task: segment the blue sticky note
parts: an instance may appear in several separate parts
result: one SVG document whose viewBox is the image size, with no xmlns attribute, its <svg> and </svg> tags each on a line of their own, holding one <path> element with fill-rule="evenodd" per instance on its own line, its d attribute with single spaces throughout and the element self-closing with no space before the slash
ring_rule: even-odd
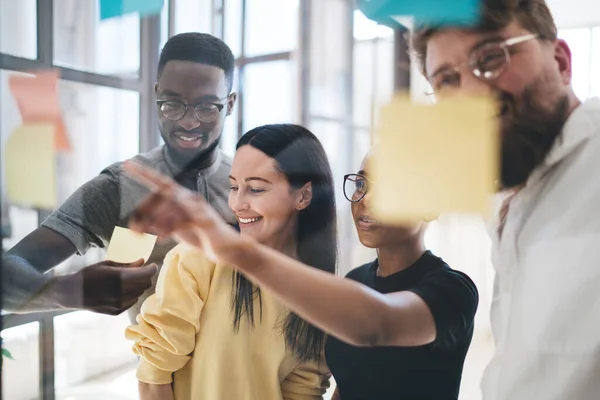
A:
<svg viewBox="0 0 600 400">
<path fill-rule="evenodd" d="M 132 13 L 138 13 L 141 17 L 146 16 L 160 14 L 161 11 L 164 5 L 164 0 L 100 0 L 100 19 L 103 20 L 120 16 Z"/>
<path fill-rule="evenodd" d="M 388 23 L 393 16 L 414 16 L 415 24 L 452 25 L 473 25 L 477 23 L 480 16 L 481 4 L 481 0 L 359 0 L 358 7 L 368 18 L 380 23 Z"/>
</svg>

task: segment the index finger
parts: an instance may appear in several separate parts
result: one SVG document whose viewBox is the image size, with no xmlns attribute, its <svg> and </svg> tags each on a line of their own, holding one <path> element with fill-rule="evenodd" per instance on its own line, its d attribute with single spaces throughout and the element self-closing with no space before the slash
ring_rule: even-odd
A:
<svg viewBox="0 0 600 400">
<path fill-rule="evenodd" d="M 157 192 L 164 190 L 173 186 L 175 183 L 172 179 L 154 170 L 134 161 L 128 160 L 123 163 L 125 172 L 132 178 L 152 191 Z"/>
</svg>

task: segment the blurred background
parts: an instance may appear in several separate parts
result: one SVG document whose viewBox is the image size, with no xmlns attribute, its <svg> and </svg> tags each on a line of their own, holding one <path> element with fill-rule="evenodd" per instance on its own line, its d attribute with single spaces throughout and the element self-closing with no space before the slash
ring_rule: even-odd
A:
<svg viewBox="0 0 600 400">
<path fill-rule="evenodd" d="M 239 94 L 235 112 L 228 120 L 220 146 L 231 155 L 238 137 L 251 128 L 265 123 L 292 122 L 304 124 L 320 138 L 328 153 L 336 179 L 339 216 L 340 274 L 374 258 L 374 255 L 359 244 L 351 221 L 349 204 L 342 194 L 342 175 L 356 172 L 370 145 L 379 107 L 387 102 L 396 90 L 408 90 L 416 98 L 422 98 L 429 87 L 408 57 L 404 29 L 379 26 L 357 11 L 353 0 L 166 0 L 161 15 L 141 18 L 136 14 L 100 21 L 97 0 L 0 0 L 0 127 L 2 151 L 11 132 L 22 122 L 7 83 L 9 75 L 56 67 L 60 72 L 60 103 L 74 151 L 60 156 L 58 187 L 60 202 L 108 165 L 159 145 L 161 140 L 156 123 L 153 87 L 160 48 L 172 34 L 190 31 L 208 32 L 223 39 L 232 49 L 237 60 L 235 91 Z M 137 399 L 137 384 L 134 374 L 136 360 L 122 334 L 129 321 L 125 315 L 110 317 L 84 312 L 6 315 L 1 339 L 15 360 L 5 359 L 2 372 L 2 396 L 11 400 Z M 493 276 L 489 255 L 490 246 L 483 218 L 473 215 L 444 215 L 429 227 L 427 245 L 456 269 L 467 272 L 480 288 L 480 305 L 476 320 L 476 334 L 466 362 L 461 399 L 480 400 L 479 379 L 493 349 L 489 327 L 489 313 Z M 600 14 L 596 0 L 548 0 L 559 27 L 559 36 L 567 41 L 573 53 L 573 87 L 582 100 L 600 94 Z M 36 227 L 53 210 L 25 209 L 8 204 L 2 190 L 2 247 L 5 252 Z M 73 257 L 58 267 L 56 273 L 70 272 L 103 258 L 99 249 L 81 257 Z"/>
</svg>

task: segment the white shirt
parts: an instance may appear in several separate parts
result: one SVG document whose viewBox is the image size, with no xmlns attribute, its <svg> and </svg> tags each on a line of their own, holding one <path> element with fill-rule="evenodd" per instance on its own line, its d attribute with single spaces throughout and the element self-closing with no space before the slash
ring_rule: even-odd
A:
<svg viewBox="0 0 600 400">
<path fill-rule="evenodd" d="M 491 313 L 491 322 L 496 346 L 495 355 L 485 371 L 482 387 L 485 400 L 600 400 L 600 98 L 589 100 L 575 109 L 568 119 L 561 134 L 543 164 L 533 172 L 524 188 L 512 199 L 501 239 L 493 232 L 493 262 L 496 273 Z"/>
</svg>

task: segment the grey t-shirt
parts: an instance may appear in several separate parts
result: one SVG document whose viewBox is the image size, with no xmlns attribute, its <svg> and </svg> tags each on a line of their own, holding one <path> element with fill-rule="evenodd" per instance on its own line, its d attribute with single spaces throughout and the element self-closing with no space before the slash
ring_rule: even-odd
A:
<svg viewBox="0 0 600 400">
<path fill-rule="evenodd" d="M 42 225 L 68 238 L 76 246 L 78 255 L 83 255 L 92 247 L 104 248 L 108 245 L 115 226 L 127 227 L 130 214 L 149 191 L 122 172 L 122 162 L 118 162 L 106 168 L 97 176 L 83 185 L 64 203 L 45 220 Z M 229 185 L 228 177 L 231 169 L 231 159 L 219 151 L 216 161 L 207 169 L 181 171 L 171 159 L 164 145 L 147 152 L 136 156 L 132 159 L 143 163 L 156 170 L 175 179 L 180 184 L 203 195 L 211 205 L 229 222 L 233 222 L 233 214 L 228 205 Z M 165 243 L 157 243 L 147 263 L 157 263 L 160 268 L 166 254 L 177 244 L 173 240 Z M 128 312 L 133 323 L 139 313 L 142 302 L 153 293 L 156 282 L 156 276 L 152 286 Z"/>
</svg>

